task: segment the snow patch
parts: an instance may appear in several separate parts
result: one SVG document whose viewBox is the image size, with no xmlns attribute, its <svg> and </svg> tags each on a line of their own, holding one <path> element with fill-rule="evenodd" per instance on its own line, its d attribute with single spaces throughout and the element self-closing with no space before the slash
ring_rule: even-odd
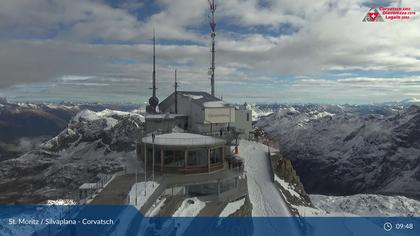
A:
<svg viewBox="0 0 420 236">
<path fill-rule="evenodd" d="M 109 130 L 113 128 L 117 123 L 118 125 L 118 120 L 117 120 L 113 118 L 108 118 L 104 119 L 106 120 L 107 127 L 106 125 L 105 130 Z"/>
<path fill-rule="evenodd" d="M 200 211 L 204 208 L 206 204 L 195 197 L 191 198 L 188 198 L 183 201 L 181 205 L 173 215 L 175 217 L 194 217 L 198 215 Z"/>
<path fill-rule="evenodd" d="M 204 208 L 206 204 L 195 197 L 191 198 L 188 198 L 183 201 L 181 205 L 173 215 L 174 217 L 174 222 L 177 227 L 176 235 L 178 236 L 182 236 L 186 230 L 192 222 L 194 218 L 191 218 L 198 215 L 200 211 Z M 175 218 L 177 217 L 189 217 L 187 218 Z"/>
<path fill-rule="evenodd" d="M 301 198 L 300 194 L 296 192 L 291 184 L 287 182 L 280 178 L 275 174 L 274 177 L 275 177 L 275 181 L 278 183 L 292 195 L 298 198 Z"/>
<path fill-rule="evenodd" d="M 245 198 L 243 198 L 234 202 L 228 203 L 219 216 L 222 217 L 227 217 L 231 215 L 237 211 L 243 206 L 245 202 Z"/>
<path fill-rule="evenodd" d="M 78 113 L 73 119 L 73 121 L 78 121 L 82 120 L 93 121 L 103 119 L 107 119 L 107 123 L 108 123 L 108 119 L 112 119 L 116 120 L 111 116 L 138 116 L 143 123 L 145 120 L 143 115 L 137 113 L 120 111 L 113 110 L 107 109 L 104 110 L 99 112 L 96 112 L 86 109 Z M 114 121 L 110 120 L 109 121 L 110 124 L 116 123 Z"/>
<path fill-rule="evenodd" d="M 152 181 L 146 181 L 148 182 L 143 182 L 135 183 L 132 187 L 129 193 L 129 204 L 133 205 L 138 209 L 140 210 L 152 194 L 157 188 L 160 185 L 156 182 Z"/>
<path fill-rule="evenodd" d="M 81 119 L 91 121 L 100 119 L 100 118 L 96 112 L 90 110 L 84 109 L 86 110 L 83 110 L 77 114 L 76 115 L 73 119 L 73 121 L 80 121 Z"/>
<path fill-rule="evenodd" d="M 47 205 L 57 205 L 55 206 L 60 205 L 75 205 L 78 203 L 75 200 L 71 199 L 59 199 L 55 200 L 47 200 Z"/>
</svg>

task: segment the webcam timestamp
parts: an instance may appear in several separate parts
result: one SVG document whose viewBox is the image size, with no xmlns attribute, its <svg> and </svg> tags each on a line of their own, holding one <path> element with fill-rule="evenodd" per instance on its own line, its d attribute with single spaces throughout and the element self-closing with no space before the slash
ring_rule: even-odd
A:
<svg viewBox="0 0 420 236">
<path fill-rule="evenodd" d="M 415 224 L 413 223 L 395 223 L 385 222 L 383 226 L 384 230 L 388 232 L 392 230 L 414 230 L 415 228 Z"/>
</svg>

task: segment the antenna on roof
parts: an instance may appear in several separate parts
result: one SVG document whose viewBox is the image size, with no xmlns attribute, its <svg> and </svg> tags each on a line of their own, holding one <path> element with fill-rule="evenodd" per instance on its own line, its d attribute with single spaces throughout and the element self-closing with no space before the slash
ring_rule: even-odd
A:
<svg viewBox="0 0 420 236">
<path fill-rule="evenodd" d="M 155 31 L 153 31 L 153 76 L 152 74 L 153 78 L 153 97 L 156 97 L 156 54 L 155 43 L 156 45 L 155 40 L 156 42 L 155 37 Z"/>
<path fill-rule="evenodd" d="M 177 80 L 177 71 L 175 68 L 175 77 L 174 90 L 175 88 L 174 94 L 175 98 L 174 96 L 175 102 L 175 114 L 178 114 L 178 98 L 177 100 L 178 94 L 177 95 L 178 91 L 179 90 L 177 90 L 179 86 Z"/>
<path fill-rule="evenodd" d="M 149 113 L 154 113 L 158 112 L 156 110 L 158 103 L 159 105 L 159 100 L 156 96 L 156 89 L 157 91 L 156 84 L 156 53 L 155 46 L 156 42 L 155 37 L 155 32 L 153 29 L 153 65 L 152 84 L 152 93 L 152 97 L 149 98 L 149 104 L 146 108 L 146 111 Z"/>
<path fill-rule="evenodd" d="M 216 7 L 215 0 L 208 0 L 210 12 L 209 16 L 210 22 L 209 22 L 211 30 L 211 34 L 210 32 L 211 38 L 211 68 L 210 66 L 209 71 L 211 82 L 211 95 L 214 96 L 215 94 L 215 40 L 216 34 L 215 32 L 216 28 L 215 15 Z"/>
</svg>

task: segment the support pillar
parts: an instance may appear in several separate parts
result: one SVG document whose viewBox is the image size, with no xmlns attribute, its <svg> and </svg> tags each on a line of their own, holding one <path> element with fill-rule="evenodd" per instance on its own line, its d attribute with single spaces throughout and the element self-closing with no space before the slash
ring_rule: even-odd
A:
<svg viewBox="0 0 420 236">
<path fill-rule="evenodd" d="M 208 166 L 208 172 L 210 172 L 210 154 L 211 152 L 209 147 L 207 150 L 208 164 L 207 162 Z"/>
<path fill-rule="evenodd" d="M 179 166 L 178 161 L 177 159 L 176 161 L 176 154 L 174 150 L 172 152 L 172 159 L 175 160 L 177 168 Z"/>
<path fill-rule="evenodd" d="M 160 167 L 162 173 L 163 173 L 164 159 L 164 151 L 165 150 L 161 149 L 160 165 L 161 169 Z"/>
<path fill-rule="evenodd" d="M 144 147 L 145 147 L 144 158 L 144 179 L 146 185 L 147 177 L 147 147 L 145 142 Z"/>
<path fill-rule="evenodd" d="M 225 148 L 223 145 L 222 150 L 222 156 L 221 161 L 223 165 L 225 158 Z"/>
<path fill-rule="evenodd" d="M 188 150 L 185 150 L 184 155 L 184 167 L 186 173 L 187 170 L 187 162 Z"/>
</svg>

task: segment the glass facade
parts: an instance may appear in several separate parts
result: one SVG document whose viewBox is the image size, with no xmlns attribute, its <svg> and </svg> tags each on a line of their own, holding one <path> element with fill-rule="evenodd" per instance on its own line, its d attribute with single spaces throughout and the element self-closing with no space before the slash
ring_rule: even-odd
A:
<svg viewBox="0 0 420 236">
<path fill-rule="evenodd" d="M 154 157 L 154 163 L 155 169 L 164 171 L 165 170 L 175 170 L 186 173 L 200 173 L 213 171 L 219 169 L 223 168 L 223 158 L 224 154 L 223 151 L 224 147 L 206 147 L 198 148 L 190 150 L 183 150 L 178 147 L 174 150 L 171 150 L 170 147 L 164 147 L 157 145 L 155 146 L 154 155 L 153 154 L 153 145 L 148 145 L 146 149 L 147 161 L 147 169 L 152 168 L 153 155 Z M 144 160 L 144 156 L 140 159 Z"/>
</svg>

